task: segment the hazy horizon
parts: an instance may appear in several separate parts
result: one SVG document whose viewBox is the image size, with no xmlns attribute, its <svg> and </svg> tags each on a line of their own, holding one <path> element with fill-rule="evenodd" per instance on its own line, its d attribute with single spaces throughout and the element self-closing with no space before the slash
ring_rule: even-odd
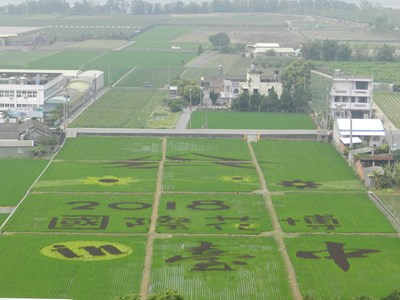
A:
<svg viewBox="0 0 400 300">
<path fill-rule="evenodd" d="M 388 7 L 398 9 L 400 9 L 400 1 L 398 0 L 368 0 L 375 4 L 379 4 L 383 7 Z M 11 4 L 19 4 L 24 2 L 26 0 L 0 0 L 0 5 Z M 360 4 L 361 0 L 341 0 L 348 3 Z M 147 0 L 150 2 L 174 2 L 177 0 Z M 96 3 L 104 4 L 108 1 L 106 0 L 91 0 Z M 78 0 L 67 0 L 68 3 L 72 4 L 76 2 Z M 194 0 L 194 2 L 199 2 L 210 1 L 212 0 Z M 180 1 L 186 2 L 190 2 L 193 0 L 182 0 Z"/>
</svg>

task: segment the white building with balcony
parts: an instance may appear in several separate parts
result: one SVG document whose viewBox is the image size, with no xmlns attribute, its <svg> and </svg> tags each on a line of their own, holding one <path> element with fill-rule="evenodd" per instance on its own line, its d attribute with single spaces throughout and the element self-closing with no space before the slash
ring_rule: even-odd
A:
<svg viewBox="0 0 400 300">
<path fill-rule="evenodd" d="M 248 70 L 245 78 L 242 76 L 226 76 L 223 80 L 223 87 L 220 93 L 220 99 L 224 99 L 225 102 L 230 106 L 233 99 L 237 98 L 240 94 L 244 92 L 252 94 L 257 93 L 261 95 L 268 95 L 269 90 L 273 88 L 280 98 L 280 96 L 282 93 L 282 85 L 276 78 L 269 76 L 263 77 L 261 72 L 253 65 Z"/>
<path fill-rule="evenodd" d="M 372 117 L 373 95 L 373 79 L 369 77 L 349 76 L 341 75 L 339 70 L 337 70 L 333 78 L 333 85 L 330 92 L 330 107 L 331 115 L 335 118 L 343 118 L 364 119 L 368 119 Z"/>
</svg>

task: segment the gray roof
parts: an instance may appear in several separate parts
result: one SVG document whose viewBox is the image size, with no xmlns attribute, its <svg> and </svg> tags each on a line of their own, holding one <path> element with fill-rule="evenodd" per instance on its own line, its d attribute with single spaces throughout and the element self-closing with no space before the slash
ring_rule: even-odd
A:
<svg viewBox="0 0 400 300">
<path fill-rule="evenodd" d="M 17 140 L 19 139 L 19 134 L 17 128 L 18 128 L 18 124 L 14 123 L 4 123 L 0 124 L 0 139 Z"/>
<path fill-rule="evenodd" d="M 35 120 L 29 120 L 19 124 L 15 123 L 4 123 L 0 124 L 0 139 L 17 140 L 19 140 L 21 134 L 22 134 L 28 130 L 28 131 L 34 129 L 43 133 L 43 134 L 50 135 L 51 133 L 49 129 L 44 125 L 40 122 Z"/>
<path fill-rule="evenodd" d="M 24 133 L 26 130 L 35 129 L 45 134 L 50 135 L 51 133 L 48 127 L 47 127 L 42 123 L 36 120 L 31 120 L 33 119 L 26 121 L 18 125 L 18 130 L 19 134 Z"/>
</svg>

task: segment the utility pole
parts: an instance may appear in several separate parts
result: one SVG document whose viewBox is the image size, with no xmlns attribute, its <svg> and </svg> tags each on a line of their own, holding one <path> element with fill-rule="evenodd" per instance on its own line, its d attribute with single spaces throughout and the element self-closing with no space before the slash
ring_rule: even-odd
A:
<svg viewBox="0 0 400 300">
<path fill-rule="evenodd" d="M 250 113 L 250 109 L 251 95 L 251 78 L 249 78 L 248 81 L 248 110 Z"/>
<path fill-rule="evenodd" d="M 190 113 L 189 120 L 189 127 L 191 130 L 192 126 L 192 90 L 191 88 L 189 89 L 190 95 L 189 93 L 190 98 L 190 102 L 189 113 Z"/>
</svg>

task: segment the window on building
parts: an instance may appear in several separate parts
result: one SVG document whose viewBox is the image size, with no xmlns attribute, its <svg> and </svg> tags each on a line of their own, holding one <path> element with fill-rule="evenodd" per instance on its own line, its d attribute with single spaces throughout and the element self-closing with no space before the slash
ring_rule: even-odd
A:
<svg viewBox="0 0 400 300">
<path fill-rule="evenodd" d="M 354 103 L 356 102 L 356 97 L 351 97 L 351 102 Z"/>
<path fill-rule="evenodd" d="M 380 137 L 378 136 L 376 136 L 371 139 L 375 142 L 379 142 L 380 141 Z"/>
<path fill-rule="evenodd" d="M 346 103 L 347 101 L 348 103 L 348 97 L 342 97 L 342 102 Z"/>
<path fill-rule="evenodd" d="M 367 90 L 368 88 L 368 82 L 362 81 L 356 81 L 356 89 L 359 90 Z"/>
<path fill-rule="evenodd" d="M 362 103 L 367 103 L 367 97 L 359 97 L 359 101 L 357 102 Z"/>
</svg>

